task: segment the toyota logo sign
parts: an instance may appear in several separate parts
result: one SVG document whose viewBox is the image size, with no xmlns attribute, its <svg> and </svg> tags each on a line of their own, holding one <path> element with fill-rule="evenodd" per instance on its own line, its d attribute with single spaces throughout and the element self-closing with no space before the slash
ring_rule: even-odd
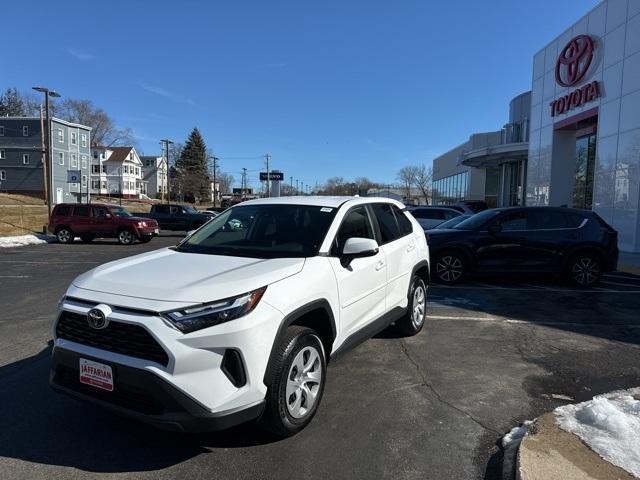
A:
<svg viewBox="0 0 640 480">
<path fill-rule="evenodd" d="M 567 87 L 577 84 L 585 75 L 593 59 L 594 43 L 591 37 L 587 35 L 578 35 L 570 40 L 561 51 L 557 59 L 555 71 L 556 82 L 560 85 Z"/>
<path fill-rule="evenodd" d="M 87 322 L 90 327 L 97 330 L 105 329 L 108 325 L 108 320 L 104 312 L 100 309 L 96 308 L 93 308 L 87 312 Z"/>
</svg>

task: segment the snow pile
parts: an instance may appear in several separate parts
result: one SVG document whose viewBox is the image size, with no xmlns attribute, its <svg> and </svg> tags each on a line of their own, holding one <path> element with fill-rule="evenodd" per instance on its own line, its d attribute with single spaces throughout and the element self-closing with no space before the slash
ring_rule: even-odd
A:
<svg viewBox="0 0 640 480">
<path fill-rule="evenodd" d="M 508 432 L 502 439 L 502 447 L 505 449 L 515 442 L 520 442 L 527 432 L 530 426 L 534 422 L 530 421 L 525 421 L 521 426 L 515 427 Z"/>
<path fill-rule="evenodd" d="M 0 237 L 0 248 L 21 247 L 19 246 L 33 245 L 44 244 L 49 243 L 45 240 L 46 236 L 42 235 L 22 235 L 18 236 Z"/>
<path fill-rule="evenodd" d="M 615 392 L 597 396 L 587 402 L 559 407 L 554 411 L 557 423 L 561 428 L 575 434 L 594 451 L 607 461 L 622 468 L 636 477 L 640 477 L 640 387 L 629 390 Z"/>
</svg>

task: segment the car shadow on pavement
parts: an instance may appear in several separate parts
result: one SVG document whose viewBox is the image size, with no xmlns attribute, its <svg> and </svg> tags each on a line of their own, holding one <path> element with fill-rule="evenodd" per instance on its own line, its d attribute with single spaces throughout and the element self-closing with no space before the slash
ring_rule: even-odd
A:
<svg viewBox="0 0 640 480">
<path fill-rule="evenodd" d="M 53 392 L 48 385 L 48 380 L 52 341 L 48 346 L 36 355 L 0 368 L 0 456 L 35 463 L 73 467 L 84 471 L 110 473 L 160 470 L 209 452 L 216 448 L 237 448 L 270 443 L 277 440 L 250 423 L 218 434 L 182 434 L 161 431 L 147 425 L 116 416 L 107 411 Z"/>
</svg>

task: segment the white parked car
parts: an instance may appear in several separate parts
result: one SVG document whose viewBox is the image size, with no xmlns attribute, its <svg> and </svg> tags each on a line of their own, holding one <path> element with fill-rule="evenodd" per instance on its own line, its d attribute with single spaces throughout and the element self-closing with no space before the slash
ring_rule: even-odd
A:
<svg viewBox="0 0 640 480">
<path fill-rule="evenodd" d="M 79 276 L 72 282 L 59 306 L 55 330 L 50 382 L 55 390 L 88 400 L 115 411 L 168 429 L 198 431 L 221 429 L 256 418 L 268 429 L 282 436 L 292 435 L 310 423 L 322 398 L 328 361 L 394 322 L 402 334 L 415 335 L 425 322 L 429 257 L 424 231 L 400 202 L 381 198 L 328 197 L 287 197 L 247 201 L 218 215 L 177 245 L 108 263 Z"/>
</svg>

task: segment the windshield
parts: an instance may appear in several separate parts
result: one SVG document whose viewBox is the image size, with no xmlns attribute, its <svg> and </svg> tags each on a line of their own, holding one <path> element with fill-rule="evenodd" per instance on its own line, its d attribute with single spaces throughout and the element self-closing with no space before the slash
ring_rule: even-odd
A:
<svg viewBox="0 0 640 480">
<path fill-rule="evenodd" d="M 132 217 L 132 214 L 122 207 L 111 207 L 111 209 L 112 213 L 118 217 Z"/>
<path fill-rule="evenodd" d="M 500 210 L 486 210 L 476 214 L 454 226 L 453 229 L 466 230 L 474 230 L 480 227 L 500 213 Z"/>
<path fill-rule="evenodd" d="M 261 258 L 308 257 L 316 255 L 335 215 L 337 209 L 317 206 L 269 204 L 271 205 L 249 205 L 232 207 L 210 221 L 177 246 L 177 250 L 183 252 Z"/>
<path fill-rule="evenodd" d="M 436 228 L 441 229 L 445 229 L 452 228 L 460 223 L 465 220 L 471 217 L 471 215 L 469 214 L 464 214 L 453 218 L 438 225 L 437 226 Z"/>
</svg>

